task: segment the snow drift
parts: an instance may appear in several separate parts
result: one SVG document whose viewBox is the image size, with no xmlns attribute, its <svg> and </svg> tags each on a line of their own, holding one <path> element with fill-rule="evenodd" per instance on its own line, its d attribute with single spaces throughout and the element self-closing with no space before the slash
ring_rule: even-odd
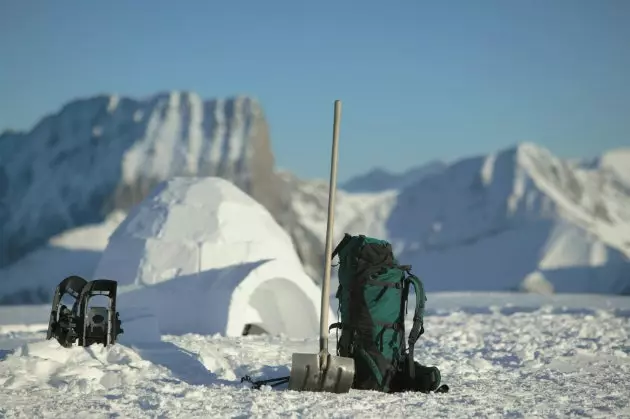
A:
<svg viewBox="0 0 630 419">
<path fill-rule="evenodd" d="M 4 374 L 0 375 L 0 385 L 6 388 L 20 388 L 35 385 L 46 385 L 71 391 L 87 392 L 95 387 L 108 388 L 124 385 L 130 385 L 139 384 L 158 375 L 162 372 L 149 362 L 143 359 L 133 350 L 122 345 L 115 345 L 107 349 L 101 345 L 96 345 L 86 348 L 76 346 L 71 348 L 63 348 L 54 340 L 22 344 L 3 363 L 6 369 Z"/>
<path fill-rule="evenodd" d="M 129 335 L 125 326 L 126 307 L 145 308 L 155 314 L 162 334 L 198 333 L 237 336 L 255 328 L 273 334 L 282 333 L 292 337 L 307 337 L 317 335 L 318 329 L 320 290 L 305 272 L 288 236 L 265 208 L 228 181 L 218 178 L 175 178 L 159 185 L 150 196 L 134 208 L 112 235 L 93 277 L 112 279 L 119 281 L 119 309 L 128 340 Z"/>
</svg>

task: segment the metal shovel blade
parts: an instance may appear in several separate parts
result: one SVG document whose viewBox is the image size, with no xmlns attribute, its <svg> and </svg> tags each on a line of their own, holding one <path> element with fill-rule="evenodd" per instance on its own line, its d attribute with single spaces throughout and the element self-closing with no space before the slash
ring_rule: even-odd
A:
<svg viewBox="0 0 630 419">
<path fill-rule="evenodd" d="M 354 360 L 351 358 L 335 356 L 327 354 L 325 367 L 321 365 L 319 354 L 310 354 L 294 353 L 292 356 L 292 365 L 288 387 L 289 390 L 322 392 L 343 393 L 349 392 L 354 379 L 355 369 Z"/>
</svg>

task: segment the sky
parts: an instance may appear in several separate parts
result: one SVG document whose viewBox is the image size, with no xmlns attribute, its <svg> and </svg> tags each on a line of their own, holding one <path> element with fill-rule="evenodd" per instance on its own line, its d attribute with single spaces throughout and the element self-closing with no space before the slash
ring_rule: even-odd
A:
<svg viewBox="0 0 630 419">
<path fill-rule="evenodd" d="M 305 177 L 328 177 L 334 99 L 343 100 L 339 163 L 340 180 L 379 167 L 397 172 L 436 159 L 451 161 L 467 156 L 491 152 L 524 141 L 536 142 L 562 157 L 591 157 L 607 149 L 630 145 L 630 0 L 436 0 L 346 1 L 250 0 L 189 0 L 185 2 L 154 0 L 91 2 L 60 0 L 0 1 L 0 129 L 30 130 L 42 116 L 56 112 L 70 100 L 106 93 L 143 97 L 168 90 L 194 91 L 206 99 L 245 93 L 260 100 L 270 125 L 272 145 L 277 165 Z"/>
</svg>

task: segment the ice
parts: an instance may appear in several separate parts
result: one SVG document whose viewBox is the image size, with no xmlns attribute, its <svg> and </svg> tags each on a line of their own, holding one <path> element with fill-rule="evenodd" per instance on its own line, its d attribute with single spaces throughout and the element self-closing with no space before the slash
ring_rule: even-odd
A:
<svg viewBox="0 0 630 419">
<path fill-rule="evenodd" d="M 308 337 L 318 333 L 320 290 L 305 272 L 288 235 L 277 223 L 265 208 L 228 181 L 217 178 L 175 178 L 159 185 L 151 195 L 133 209 L 112 235 L 93 277 L 111 279 L 119 282 L 118 308 L 124 325 L 132 309 L 143 310 L 153 324 L 156 319 L 161 333 L 176 334 L 195 333 L 240 336 L 248 325 L 255 325 L 272 334 L 282 333 L 292 337 Z"/>
</svg>

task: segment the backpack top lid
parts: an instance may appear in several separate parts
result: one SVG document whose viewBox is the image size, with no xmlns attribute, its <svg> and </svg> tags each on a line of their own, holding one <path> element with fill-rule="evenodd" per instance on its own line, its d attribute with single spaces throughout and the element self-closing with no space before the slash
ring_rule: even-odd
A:
<svg viewBox="0 0 630 419">
<path fill-rule="evenodd" d="M 394 256 L 391 244 L 388 241 L 362 235 L 354 236 L 347 233 L 346 234 L 333 253 L 333 257 L 338 254 L 339 258 L 340 266 L 342 266 L 353 259 L 357 258 L 358 254 L 365 246 L 378 247 L 383 247 L 383 249 L 377 252 L 382 255 L 386 255 L 392 260 L 387 260 L 387 262 L 397 266 L 398 262 Z M 374 263 L 383 262 L 380 260 L 374 260 Z M 374 259 L 379 259 L 376 255 Z M 375 252 L 367 252 L 371 254 Z"/>
</svg>

